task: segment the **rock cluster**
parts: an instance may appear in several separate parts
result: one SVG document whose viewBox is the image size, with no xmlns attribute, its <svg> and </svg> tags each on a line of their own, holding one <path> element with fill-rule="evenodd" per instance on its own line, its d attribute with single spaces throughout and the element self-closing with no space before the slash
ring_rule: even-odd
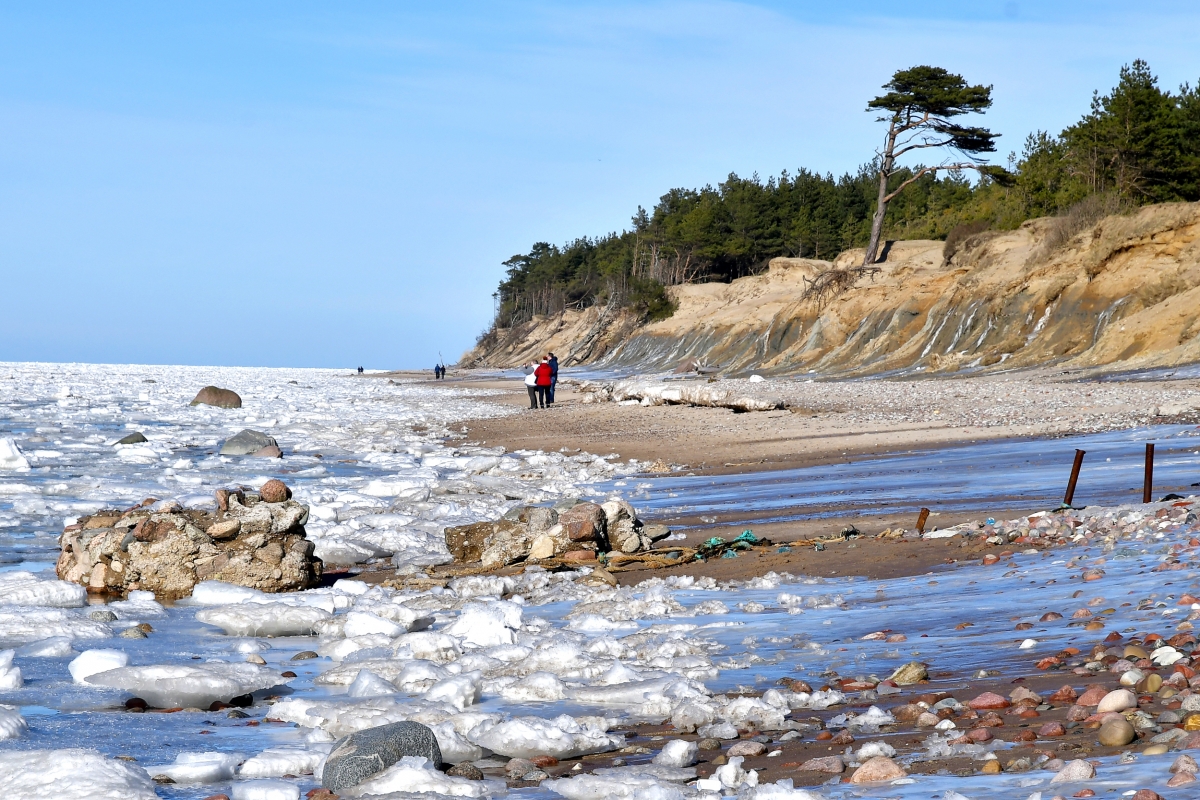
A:
<svg viewBox="0 0 1200 800">
<path fill-rule="evenodd" d="M 242 400 L 238 394 L 230 390 L 210 385 L 202 388 L 189 405 L 207 405 L 230 409 L 242 407 Z"/>
<path fill-rule="evenodd" d="M 597 552 L 613 551 L 628 554 L 649 550 L 656 539 L 670 533 L 664 526 L 646 525 L 639 519 L 633 507 L 624 500 L 614 499 L 602 504 L 568 501 L 552 508 L 524 506 L 512 509 L 500 520 L 446 528 L 445 533 L 447 547 L 458 563 L 480 562 L 486 567 L 501 566 L 527 560 L 541 560 L 560 557 L 570 560 L 592 560 Z"/>
<path fill-rule="evenodd" d="M 60 538 L 61 553 L 56 566 L 59 578 L 85 585 L 91 592 L 123 594 L 131 590 L 147 590 L 166 597 L 188 596 L 198 581 L 218 580 L 271 592 L 300 590 L 316 585 L 323 566 L 304 530 L 309 508 L 287 498 L 291 493 L 277 480 L 265 485 L 263 494 L 238 490 L 217 490 L 217 513 L 181 508 L 176 502 L 137 506 L 131 509 L 100 511 L 66 527 Z"/>
</svg>

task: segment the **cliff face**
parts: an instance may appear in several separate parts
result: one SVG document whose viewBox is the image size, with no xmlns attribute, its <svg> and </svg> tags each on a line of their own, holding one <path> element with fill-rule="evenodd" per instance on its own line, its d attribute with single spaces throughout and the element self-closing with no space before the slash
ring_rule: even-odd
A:
<svg viewBox="0 0 1200 800">
<path fill-rule="evenodd" d="M 675 368 L 690 361 L 730 372 L 864 374 L 1020 367 L 1059 362 L 1078 367 L 1105 366 L 1124 368 L 1175 365 L 1200 359 L 1200 203 L 1151 205 L 1127 216 L 1109 216 L 1053 249 L 1050 243 L 1062 232 L 1056 219 L 1031 220 L 1013 232 L 986 232 L 967 240 L 946 263 L 941 241 L 894 242 L 878 276 L 865 279 L 823 307 L 802 298 L 805 282 L 831 263 L 804 259 L 774 259 L 766 273 L 725 284 L 694 284 L 671 289 L 679 310 L 668 320 L 640 326 L 631 317 L 594 308 L 535 320 L 518 329 L 499 332 L 501 344 L 467 354 L 463 362 L 508 367 L 551 349 L 565 362 L 653 371 Z M 861 250 L 840 255 L 836 267 L 861 262 Z"/>
</svg>

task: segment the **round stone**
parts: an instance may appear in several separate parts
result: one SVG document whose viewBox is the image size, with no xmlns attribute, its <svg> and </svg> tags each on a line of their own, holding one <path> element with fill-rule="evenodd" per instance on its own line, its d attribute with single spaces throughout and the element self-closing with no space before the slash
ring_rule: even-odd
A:
<svg viewBox="0 0 1200 800">
<path fill-rule="evenodd" d="M 1103 723 L 1099 731 L 1099 743 L 1106 746 L 1123 746 L 1132 742 L 1135 737 L 1134 727 L 1127 721 L 1123 719 L 1114 719 Z"/>
<path fill-rule="evenodd" d="M 291 490 L 281 481 L 277 479 L 271 479 L 266 482 L 260 490 L 260 497 L 264 502 L 273 503 L 281 503 L 291 498 Z"/>
</svg>

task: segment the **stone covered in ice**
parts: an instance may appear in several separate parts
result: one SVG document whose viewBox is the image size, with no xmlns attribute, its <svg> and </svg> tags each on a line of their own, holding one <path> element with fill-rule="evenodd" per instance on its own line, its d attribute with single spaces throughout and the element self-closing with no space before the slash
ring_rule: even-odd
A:
<svg viewBox="0 0 1200 800">
<path fill-rule="evenodd" d="M 697 743 L 678 739 L 667 742 L 662 749 L 652 760 L 654 764 L 673 767 L 688 767 L 695 764 L 698 751 Z"/>
<path fill-rule="evenodd" d="M 341 793 L 383 772 L 405 758 L 413 758 L 432 769 L 441 765 L 442 757 L 436 736 L 428 726 L 412 721 L 402 721 L 355 732 L 340 739 L 335 743 L 323 766 L 321 777 L 322 786 L 331 791 Z"/>
<path fill-rule="evenodd" d="M 94 649 L 84 651 L 69 664 L 68 669 L 75 683 L 80 684 L 86 684 L 89 677 L 111 670 L 126 666 L 128 662 L 128 655 L 123 651 L 111 649 Z"/>
<path fill-rule="evenodd" d="M 329 612 L 319 608 L 288 605 L 280 603 L 241 603 L 202 609 L 195 614 L 198 621 L 221 628 L 227 634 L 237 636 L 301 636 L 314 634 L 318 624 L 333 617 Z"/>
<path fill-rule="evenodd" d="M 116 668 L 93 675 L 85 681 L 92 685 L 121 689 L 145 700 L 150 706 L 159 708 L 192 707 L 206 708 L 216 701 L 226 702 L 235 697 L 288 682 L 279 672 L 258 665 L 245 663 L 208 662 L 195 665 L 160 665 Z"/>
<path fill-rule="evenodd" d="M 157 795 L 149 775 L 140 767 L 121 761 L 106 758 L 94 750 L 75 749 L 0 752 L 0 782 L 6 800 L 46 800 L 50 798 L 68 798 L 75 800 L 157 800 Z"/>
<path fill-rule="evenodd" d="M 238 764 L 244 759 L 238 754 L 215 752 L 182 752 L 177 755 L 173 764 L 147 767 L 147 772 L 154 777 L 165 775 L 178 784 L 203 784 L 220 782 L 231 779 L 237 771 Z"/>
<path fill-rule="evenodd" d="M 509 757 L 530 758 L 539 755 L 549 755 L 559 759 L 572 758 L 591 753 L 607 752 L 625 746 L 624 735 L 610 735 L 606 731 L 592 725 L 582 725 L 568 714 L 550 720 L 534 717 L 517 717 L 483 729 L 476 729 L 468 735 L 472 741 L 497 753 Z"/>
<path fill-rule="evenodd" d="M 0 573 L 0 604 L 5 605 L 34 606 L 63 608 L 78 608 L 86 605 L 87 593 L 85 587 L 66 581 L 42 579 L 26 571 Z"/>
</svg>

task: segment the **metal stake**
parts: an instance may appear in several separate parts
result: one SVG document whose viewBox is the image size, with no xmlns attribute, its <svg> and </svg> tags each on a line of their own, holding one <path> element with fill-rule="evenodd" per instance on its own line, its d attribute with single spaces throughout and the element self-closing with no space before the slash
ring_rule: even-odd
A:
<svg viewBox="0 0 1200 800">
<path fill-rule="evenodd" d="M 1063 504 L 1064 507 L 1071 507 L 1078 477 L 1085 454 L 1085 450 L 1076 449 L 1074 461 Z"/>
<path fill-rule="evenodd" d="M 1143 503 L 1148 503 L 1152 502 L 1153 467 L 1155 445 L 1152 443 L 1146 443 L 1145 460 L 1144 484 L 1143 493 Z"/>
</svg>

